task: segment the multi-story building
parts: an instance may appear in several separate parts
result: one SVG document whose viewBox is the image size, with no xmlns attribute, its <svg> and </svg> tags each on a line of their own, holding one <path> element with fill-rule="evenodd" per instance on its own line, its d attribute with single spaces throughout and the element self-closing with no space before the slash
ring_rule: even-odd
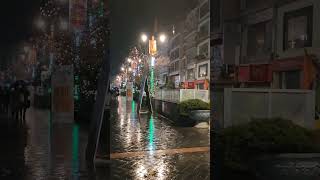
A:
<svg viewBox="0 0 320 180">
<path fill-rule="evenodd" d="M 182 70 L 184 71 L 184 88 L 190 89 L 194 89 L 195 87 L 196 73 L 197 63 L 196 59 L 197 55 L 197 38 L 198 32 L 199 16 L 198 7 L 196 7 L 187 15 L 184 26 L 184 38 L 183 47 L 184 57 L 183 66 Z"/>
<path fill-rule="evenodd" d="M 183 30 L 183 22 L 182 22 L 175 24 L 173 36 L 170 38 L 169 45 L 169 50 L 168 50 L 170 62 L 169 65 L 169 76 L 170 80 L 174 83 L 176 89 L 180 87 L 181 77 L 182 75 L 180 71 L 181 69 L 180 67 L 181 61 L 183 58 Z"/>
<path fill-rule="evenodd" d="M 320 1 L 314 0 L 279 0 L 275 1 L 253 0 L 243 0 L 239 1 L 231 0 L 214 0 L 212 22 L 211 42 L 213 54 L 211 64 L 213 68 L 212 80 L 214 78 L 217 84 L 223 80 L 232 86 L 249 87 L 280 88 L 293 89 L 312 88 L 307 77 L 310 77 L 307 65 L 310 60 L 309 56 L 305 56 L 305 50 L 316 58 L 320 55 L 319 51 L 320 45 L 320 27 L 317 22 L 320 17 L 318 13 L 320 6 Z"/>
<path fill-rule="evenodd" d="M 208 89 L 209 87 L 210 73 L 210 13 L 209 0 L 204 0 L 200 2 L 198 13 L 199 22 L 198 26 L 197 45 L 197 54 L 196 61 L 197 61 L 195 77 L 196 77 L 196 81 L 195 82 L 197 89 Z"/>
<path fill-rule="evenodd" d="M 175 84 L 175 87 L 186 88 L 191 89 L 195 88 L 200 89 L 209 89 L 210 69 L 210 19 L 209 0 L 202 0 L 197 7 L 196 7 L 189 12 L 184 20 L 176 25 L 175 32 L 173 36 L 170 40 L 169 54 L 170 58 L 169 75 L 171 79 Z"/>
</svg>

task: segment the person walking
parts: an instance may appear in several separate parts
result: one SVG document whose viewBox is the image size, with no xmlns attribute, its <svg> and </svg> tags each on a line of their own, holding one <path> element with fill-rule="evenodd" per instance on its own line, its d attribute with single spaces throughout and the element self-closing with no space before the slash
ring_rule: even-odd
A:
<svg viewBox="0 0 320 180">
<path fill-rule="evenodd" d="M 18 112 L 19 108 L 19 92 L 18 87 L 12 87 L 10 93 L 10 98 L 9 102 L 10 112 L 11 117 L 13 120 L 17 120 L 18 119 L 19 111 Z"/>
<path fill-rule="evenodd" d="M 24 87 L 22 92 L 23 94 L 23 100 L 22 115 L 22 119 L 24 122 L 25 118 L 26 112 L 29 107 L 30 109 L 30 105 L 31 103 L 29 99 L 30 93 L 27 87 Z"/>
</svg>

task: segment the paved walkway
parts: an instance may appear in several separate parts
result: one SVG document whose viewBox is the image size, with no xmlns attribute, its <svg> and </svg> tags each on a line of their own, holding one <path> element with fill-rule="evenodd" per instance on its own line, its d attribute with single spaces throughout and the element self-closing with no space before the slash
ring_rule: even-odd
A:
<svg viewBox="0 0 320 180">
<path fill-rule="evenodd" d="M 111 156 L 112 160 L 111 167 L 106 166 L 98 167 L 96 174 L 96 179 L 116 179 L 123 180 L 128 179 L 132 180 L 173 179 L 190 180 L 194 179 L 201 180 L 209 179 L 209 133 L 207 129 L 184 128 L 171 126 L 168 121 L 158 116 L 153 116 L 143 115 L 139 120 L 135 114 L 136 103 L 126 103 L 125 98 L 120 97 L 113 102 L 111 117 Z M 40 180 L 71 179 L 82 180 L 93 179 L 88 177 L 85 161 L 85 150 L 87 142 L 88 125 L 80 125 L 75 123 L 57 124 L 52 122 L 50 110 L 41 110 L 32 108 L 27 111 L 26 123 L 18 125 L 11 122 L 8 125 L 8 120 L 4 118 L 0 118 L 0 138 L 1 142 L 0 155 L 0 179 L 25 180 Z M 107 150 L 102 138 L 99 150 L 99 157 L 105 157 Z M 106 130 L 102 128 L 102 133 Z"/>
<path fill-rule="evenodd" d="M 196 179 L 202 180 L 209 179 L 209 133 L 208 129 L 203 129 L 175 127 L 169 123 L 169 121 L 158 115 L 153 116 L 149 115 L 141 115 L 140 120 L 137 116 L 136 111 L 136 102 L 126 102 L 125 97 L 119 97 L 117 107 L 112 114 L 111 121 L 111 150 L 112 166 L 111 171 L 112 179 L 155 179 L 159 180 L 164 179 L 175 179 L 188 180 Z"/>
</svg>

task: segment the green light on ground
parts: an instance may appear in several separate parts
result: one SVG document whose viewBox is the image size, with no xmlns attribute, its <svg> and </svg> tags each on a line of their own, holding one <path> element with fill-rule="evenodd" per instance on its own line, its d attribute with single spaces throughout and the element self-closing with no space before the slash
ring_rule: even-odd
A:
<svg viewBox="0 0 320 180">
<path fill-rule="evenodd" d="M 149 141 L 149 147 L 148 145 L 150 152 L 152 152 L 154 151 L 154 134 L 155 132 L 154 127 L 154 123 L 153 116 L 151 116 L 149 122 L 149 133 L 148 137 Z"/>
<path fill-rule="evenodd" d="M 78 179 L 79 169 L 79 127 L 76 123 L 73 127 L 72 136 L 72 175 L 74 178 L 72 179 Z"/>
<path fill-rule="evenodd" d="M 134 99 L 131 104 L 132 108 L 132 112 L 136 111 L 135 110 L 135 106 L 136 106 Z"/>
<path fill-rule="evenodd" d="M 150 92 L 153 96 L 154 88 L 154 68 L 151 68 L 150 77 Z"/>
</svg>

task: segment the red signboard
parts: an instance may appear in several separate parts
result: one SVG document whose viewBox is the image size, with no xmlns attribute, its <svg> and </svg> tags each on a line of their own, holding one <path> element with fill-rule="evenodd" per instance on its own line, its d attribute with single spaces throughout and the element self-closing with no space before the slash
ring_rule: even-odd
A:
<svg viewBox="0 0 320 180">
<path fill-rule="evenodd" d="M 197 84 L 201 84 L 205 83 L 205 80 L 196 80 L 195 83 Z"/>
<path fill-rule="evenodd" d="M 250 67 L 248 66 L 239 66 L 238 73 L 238 81 L 241 82 L 245 82 L 250 81 Z"/>
<path fill-rule="evenodd" d="M 250 64 L 252 65 L 239 66 L 238 71 L 238 81 L 241 82 L 269 82 L 272 80 L 272 76 L 270 66 L 269 64 Z"/>
<path fill-rule="evenodd" d="M 193 82 L 186 82 L 185 84 L 185 88 L 188 89 L 194 89 L 195 87 L 195 83 Z"/>
<path fill-rule="evenodd" d="M 298 57 L 290 58 L 274 60 L 272 63 L 272 71 L 286 71 L 302 69 L 303 67 L 304 57 L 302 56 Z"/>
<path fill-rule="evenodd" d="M 269 65 L 265 64 L 261 65 L 251 65 L 250 69 L 251 73 L 250 71 L 250 78 L 251 76 L 250 80 L 252 81 L 261 82 L 267 82 L 271 81 L 270 77 L 269 76 L 269 69 L 270 71 Z"/>
</svg>

